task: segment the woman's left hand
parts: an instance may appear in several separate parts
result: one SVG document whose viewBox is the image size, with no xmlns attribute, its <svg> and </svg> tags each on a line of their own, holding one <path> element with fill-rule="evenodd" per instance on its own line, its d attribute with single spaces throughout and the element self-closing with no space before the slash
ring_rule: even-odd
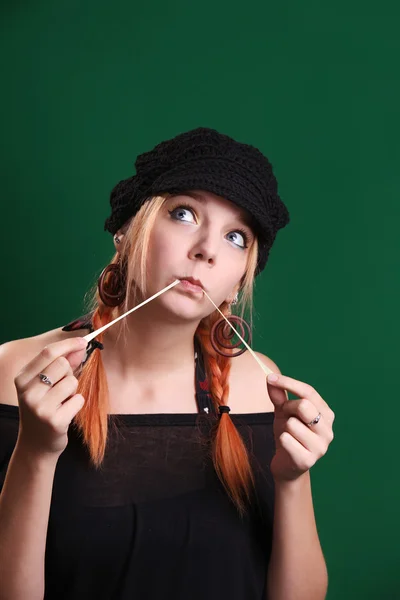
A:
<svg viewBox="0 0 400 600">
<path fill-rule="evenodd" d="M 271 462 L 270 468 L 275 481 L 290 481 L 296 479 L 311 468 L 326 452 L 334 436 L 332 427 L 335 415 L 328 405 L 313 387 L 308 384 L 277 373 L 279 379 L 275 382 L 270 382 L 267 376 L 267 386 L 269 395 L 275 407 L 274 428 L 274 434 L 276 446 L 276 452 Z M 289 400 L 285 390 L 297 395 L 299 399 Z M 318 424 L 307 425 L 320 413 L 322 413 Z"/>
</svg>

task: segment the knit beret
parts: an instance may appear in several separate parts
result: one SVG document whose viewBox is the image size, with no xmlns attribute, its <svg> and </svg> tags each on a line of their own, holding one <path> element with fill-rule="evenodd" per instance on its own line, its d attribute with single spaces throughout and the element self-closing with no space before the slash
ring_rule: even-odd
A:
<svg viewBox="0 0 400 600">
<path fill-rule="evenodd" d="M 259 244 L 258 260 L 256 274 L 260 273 L 265 267 L 270 251 L 278 230 L 289 224 L 289 212 L 278 194 L 277 181 L 273 173 L 271 163 L 258 149 L 248 144 L 237 142 L 232 138 L 213 129 L 201 127 L 183 133 L 160 143 L 151 150 L 138 156 L 135 162 L 136 174 L 119 182 L 112 190 L 110 196 L 111 214 L 105 221 L 104 229 L 113 234 L 131 217 L 136 214 L 144 202 L 152 197 L 164 192 L 177 193 L 198 189 L 216 194 L 234 203 L 248 212 Z"/>
</svg>

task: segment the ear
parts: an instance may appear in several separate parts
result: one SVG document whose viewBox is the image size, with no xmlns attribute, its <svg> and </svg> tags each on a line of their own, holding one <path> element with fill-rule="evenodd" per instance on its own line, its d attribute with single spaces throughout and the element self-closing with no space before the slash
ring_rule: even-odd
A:
<svg viewBox="0 0 400 600">
<path fill-rule="evenodd" d="M 118 230 L 114 236 L 113 239 L 114 246 L 117 252 L 120 252 L 123 242 L 124 234 L 120 231 L 122 230 Z"/>
<path fill-rule="evenodd" d="M 120 252 L 122 247 L 124 243 L 124 239 L 128 228 L 128 222 L 118 229 L 113 238 L 114 246 L 116 250 L 116 251 Z"/>
</svg>

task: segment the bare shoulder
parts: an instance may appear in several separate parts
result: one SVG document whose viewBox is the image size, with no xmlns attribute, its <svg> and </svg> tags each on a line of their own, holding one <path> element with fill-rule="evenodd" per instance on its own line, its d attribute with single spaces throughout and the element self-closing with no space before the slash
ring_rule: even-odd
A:
<svg viewBox="0 0 400 600">
<path fill-rule="evenodd" d="M 44 332 L 35 336 L 8 341 L 0 345 L 0 404 L 4 404 L 18 406 L 18 400 L 14 380 L 20 370 L 36 356 L 46 346 L 52 343 L 71 337 L 82 335 L 82 332 L 76 331 L 68 332 L 62 331 L 62 327 Z"/>
<path fill-rule="evenodd" d="M 248 351 L 232 360 L 232 364 L 230 378 L 230 389 L 229 402 L 232 413 L 249 413 L 274 412 L 274 406 L 269 396 L 266 381 L 266 376 L 249 351 Z M 282 373 L 274 361 L 265 355 L 259 352 L 255 352 L 259 359 L 269 368 L 275 372 Z"/>
</svg>

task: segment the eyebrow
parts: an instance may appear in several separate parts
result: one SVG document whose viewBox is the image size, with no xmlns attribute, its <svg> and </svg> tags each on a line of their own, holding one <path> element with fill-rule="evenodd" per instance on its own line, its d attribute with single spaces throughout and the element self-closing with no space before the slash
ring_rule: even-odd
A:
<svg viewBox="0 0 400 600">
<path fill-rule="evenodd" d="M 251 215 L 247 217 L 246 213 L 242 215 L 238 215 L 237 218 L 240 221 L 249 228 L 252 232 L 254 235 L 253 227 L 254 229 L 254 224 L 252 221 Z M 197 200 L 202 203 L 206 202 L 204 197 L 202 194 L 189 190 L 191 191 L 187 191 L 181 192 L 183 194 L 193 198 L 193 199 Z"/>
</svg>

